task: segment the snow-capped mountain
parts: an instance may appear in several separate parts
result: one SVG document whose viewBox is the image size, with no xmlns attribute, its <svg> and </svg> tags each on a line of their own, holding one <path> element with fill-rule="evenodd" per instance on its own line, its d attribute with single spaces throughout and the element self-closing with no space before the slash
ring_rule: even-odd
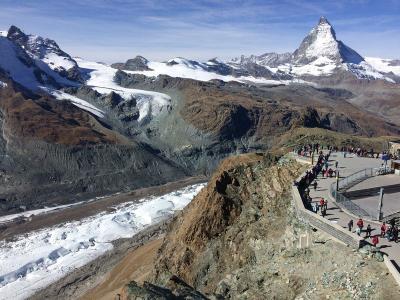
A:
<svg viewBox="0 0 400 300">
<path fill-rule="evenodd" d="M 166 75 L 174 77 L 188 78 L 203 81 L 215 80 L 245 82 L 264 84 L 287 84 L 291 77 L 281 72 L 273 72 L 262 66 L 253 62 L 246 62 L 241 65 L 236 63 L 224 62 L 215 58 L 209 60 L 205 62 L 201 62 L 178 57 L 169 60 L 165 62 L 160 62 L 150 61 L 140 56 L 133 59 L 129 59 L 126 63 L 117 63 L 110 65 L 114 68 L 123 70 L 129 73 L 143 74 L 149 77 L 154 77 L 160 75 Z"/>
<path fill-rule="evenodd" d="M 279 72 L 287 74 L 294 77 L 313 76 L 329 76 L 339 72 L 347 71 L 360 79 L 383 79 L 390 82 L 394 82 L 392 75 L 396 75 L 396 66 L 389 67 L 390 61 L 385 65 L 384 60 L 379 61 L 371 59 L 367 61 L 358 53 L 337 39 L 335 30 L 325 17 L 321 17 L 318 23 L 303 40 L 298 48 L 292 54 L 288 53 L 279 54 L 275 53 L 268 53 L 258 56 L 254 55 L 248 56 L 242 56 L 239 58 L 235 58 L 228 64 L 244 67 L 249 63 L 254 63 L 264 67 L 275 73 Z M 393 74 L 386 74 L 392 71 Z"/>
<path fill-rule="evenodd" d="M 54 41 L 37 36 L 29 35 L 24 34 L 19 28 L 12 25 L 8 31 L 3 31 L 0 37 L 0 73 L 28 89 L 33 91 L 37 91 L 43 88 L 59 88 L 65 86 L 76 85 L 81 79 L 81 74 L 78 65 L 69 55 L 62 51 Z"/>
<path fill-rule="evenodd" d="M 273 67 L 277 67 L 280 65 L 282 65 L 290 62 L 292 58 L 292 53 L 288 53 L 290 52 L 280 54 L 278 53 L 273 52 L 271 53 L 266 53 L 259 56 L 253 55 L 251 55 L 247 57 L 243 55 L 240 57 L 232 59 L 233 60 L 229 63 L 231 64 L 238 65 L 242 65 L 250 63 L 254 63 L 266 67 L 264 66 Z"/>
<path fill-rule="evenodd" d="M 76 61 L 68 54 L 62 50 L 54 40 L 35 35 L 28 35 L 23 32 L 16 26 L 11 26 L 7 33 L 7 38 L 22 47 L 33 60 L 41 61 L 61 76 L 73 81 L 83 81 Z M 41 65 L 39 61 L 39 67 Z"/>
<path fill-rule="evenodd" d="M 331 25 L 325 17 L 321 17 L 317 26 L 314 27 L 311 31 L 304 39 L 297 50 L 293 54 L 292 63 L 302 65 L 309 64 L 323 57 L 337 63 L 349 63 L 358 64 L 364 60 L 362 56 L 352 49 L 347 46 L 341 41 L 337 40 L 335 31 Z"/>
<path fill-rule="evenodd" d="M 347 73 L 352 75 L 359 79 L 381 79 L 391 82 L 400 82 L 399 67 L 395 60 L 365 59 L 358 53 L 337 39 L 335 30 L 325 17 L 321 17 L 318 23 L 303 40 L 298 48 L 292 53 L 267 53 L 260 55 L 241 56 L 225 62 L 215 58 L 205 62 L 201 62 L 183 58 L 174 58 L 166 62 L 152 62 L 141 56 L 129 60 L 125 63 L 115 63 L 112 67 L 130 72 L 139 73 L 148 76 L 168 75 L 174 77 L 190 78 L 205 81 L 216 79 L 226 81 L 232 81 L 262 83 L 282 83 L 286 84 L 291 82 L 318 81 L 318 77 Z"/>
</svg>

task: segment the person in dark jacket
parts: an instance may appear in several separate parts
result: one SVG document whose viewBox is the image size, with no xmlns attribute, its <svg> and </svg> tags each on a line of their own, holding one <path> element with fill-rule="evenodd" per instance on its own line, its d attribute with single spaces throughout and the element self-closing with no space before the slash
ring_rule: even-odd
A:
<svg viewBox="0 0 400 300">
<path fill-rule="evenodd" d="M 353 220 L 352 219 L 348 222 L 347 226 L 348 224 L 348 229 L 351 233 L 353 226 Z"/>
<path fill-rule="evenodd" d="M 366 229 L 366 233 L 365 238 L 370 238 L 371 236 L 372 229 L 370 224 L 368 224 Z"/>
</svg>

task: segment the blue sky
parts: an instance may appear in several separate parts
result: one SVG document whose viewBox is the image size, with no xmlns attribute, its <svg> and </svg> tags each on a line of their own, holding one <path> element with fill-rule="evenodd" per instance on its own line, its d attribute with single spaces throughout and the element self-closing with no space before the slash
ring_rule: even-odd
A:
<svg viewBox="0 0 400 300">
<path fill-rule="evenodd" d="M 304 37 L 318 21 L 321 14 L 327 17 L 336 30 L 337 37 L 364 56 L 377 56 L 391 58 L 400 58 L 400 0 L 328 0 L 324 1 L 286 0 L 243 1 L 233 0 L 166 0 L 162 1 L 154 0 L 45 0 L 0 0 L 0 29 L 6 29 L 13 23 L 28 33 L 33 33 L 55 39 L 61 47 L 72 55 L 105 62 L 122 61 L 140 54 L 150 59 L 163 60 L 178 56 L 196 59 L 208 59 L 216 56 L 224 59 L 244 54 L 260 54 L 272 51 L 279 52 L 294 51 Z"/>
</svg>

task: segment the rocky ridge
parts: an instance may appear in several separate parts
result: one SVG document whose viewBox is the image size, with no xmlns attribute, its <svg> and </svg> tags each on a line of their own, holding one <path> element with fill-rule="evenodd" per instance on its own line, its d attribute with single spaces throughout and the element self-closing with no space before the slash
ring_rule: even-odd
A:
<svg viewBox="0 0 400 300">
<path fill-rule="evenodd" d="M 177 276 L 210 299 L 264 299 L 267 294 L 269 299 L 292 299 L 296 298 L 319 299 L 324 298 L 390 299 L 398 293 L 398 287 L 378 258 L 367 254 L 366 249 L 358 253 L 332 240 L 321 232 L 316 232 L 297 220 L 292 210 L 290 193 L 292 182 L 303 169 L 300 165 L 285 159 L 277 160 L 274 156 L 253 154 L 229 159 L 224 161 L 211 179 L 208 185 L 172 223 L 160 249 L 153 273 L 148 280 L 159 285 L 172 289 L 170 281 L 171 276 Z M 311 242 L 310 247 L 298 248 L 298 242 L 301 235 L 308 235 Z M 123 299 L 137 299 L 138 294 L 127 286 Z"/>
</svg>

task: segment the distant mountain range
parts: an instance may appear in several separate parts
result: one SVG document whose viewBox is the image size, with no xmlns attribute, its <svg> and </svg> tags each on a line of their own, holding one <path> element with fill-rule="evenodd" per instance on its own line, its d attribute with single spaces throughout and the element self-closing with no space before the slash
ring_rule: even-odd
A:
<svg viewBox="0 0 400 300">
<path fill-rule="evenodd" d="M 271 84 L 296 82 L 300 80 L 313 81 L 318 81 L 318 77 L 333 76 L 338 73 L 345 72 L 351 74 L 357 78 L 370 80 L 381 79 L 394 83 L 400 83 L 400 60 L 373 58 L 365 58 L 336 38 L 336 34 L 332 26 L 326 18 L 322 17 L 318 23 L 304 39 L 298 48 L 292 53 L 267 53 L 260 55 L 241 56 L 228 61 L 222 61 L 215 58 L 205 62 L 181 58 L 174 58 L 166 62 L 151 62 L 141 56 L 131 59 L 124 63 L 115 63 L 110 67 L 151 76 L 166 75 L 174 77 L 190 78 L 205 81 L 216 79 L 227 81 L 235 81 Z M 32 90 L 36 90 L 40 87 L 50 87 L 56 88 L 84 83 L 85 79 L 85 72 L 80 68 L 76 60 L 62 50 L 54 40 L 24 33 L 15 26 L 11 26 L 9 30 L 0 32 L 0 71 L 3 75 Z"/>
</svg>

